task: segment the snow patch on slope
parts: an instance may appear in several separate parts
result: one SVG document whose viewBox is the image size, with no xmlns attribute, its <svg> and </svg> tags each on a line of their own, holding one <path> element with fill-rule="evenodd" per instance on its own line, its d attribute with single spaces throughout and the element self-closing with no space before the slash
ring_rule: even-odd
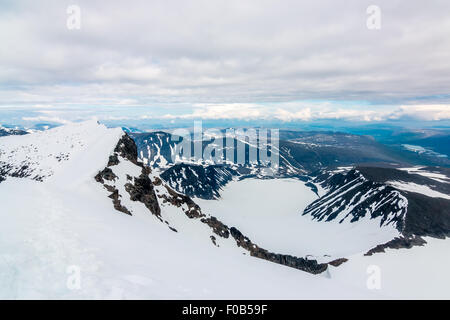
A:
<svg viewBox="0 0 450 320">
<path fill-rule="evenodd" d="M 390 181 L 386 183 L 400 190 L 403 190 L 409 192 L 419 193 L 430 197 L 439 198 L 450 199 L 450 195 L 449 195 L 436 191 L 425 185 L 421 185 L 410 182 Z"/>
<path fill-rule="evenodd" d="M 423 171 L 424 167 L 412 167 L 408 168 L 399 168 L 399 170 L 407 171 L 408 173 L 417 174 L 434 180 L 438 182 L 445 183 L 450 183 L 450 179 L 446 175 L 439 173 L 427 171 Z"/>
</svg>

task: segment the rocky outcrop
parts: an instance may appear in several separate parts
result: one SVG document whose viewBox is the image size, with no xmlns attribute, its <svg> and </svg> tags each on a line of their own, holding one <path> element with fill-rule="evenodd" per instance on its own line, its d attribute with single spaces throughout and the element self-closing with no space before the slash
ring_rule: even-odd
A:
<svg viewBox="0 0 450 320">
<path fill-rule="evenodd" d="M 154 189 L 153 184 L 148 175 L 149 173 L 144 167 L 141 174 L 138 178 L 134 178 L 134 183 L 125 183 L 125 190 L 129 193 L 131 201 L 137 201 L 141 202 L 149 209 L 151 213 L 159 217 L 161 215 L 161 211 Z"/>
<path fill-rule="evenodd" d="M 400 249 L 405 248 L 409 249 L 413 247 L 414 246 L 422 246 L 426 244 L 427 242 L 422 238 L 418 236 L 414 236 L 406 237 L 398 237 L 384 244 L 379 245 L 374 248 L 369 250 L 365 255 L 366 256 L 370 256 L 376 253 L 384 253 L 386 248 L 387 249 Z"/>
<path fill-rule="evenodd" d="M 226 238 L 228 238 L 230 233 L 229 228 L 215 217 L 212 216 L 207 218 L 202 218 L 201 221 L 202 222 L 206 224 L 212 229 L 214 233 L 221 237 Z"/>
<path fill-rule="evenodd" d="M 348 261 L 348 259 L 344 258 L 341 258 L 334 260 L 330 262 L 327 263 L 332 266 L 337 267 L 344 263 Z"/>
<path fill-rule="evenodd" d="M 328 265 L 319 263 L 315 260 L 308 260 L 304 258 L 300 258 L 289 255 L 277 254 L 261 248 L 255 244 L 248 238 L 243 235 L 240 231 L 231 226 L 230 231 L 231 236 L 236 240 L 237 245 L 245 249 L 250 252 L 250 255 L 256 257 L 273 262 L 284 265 L 304 271 L 314 274 L 319 274 L 327 270 Z"/>
<path fill-rule="evenodd" d="M 405 196 L 408 200 L 408 212 L 405 221 L 405 226 L 402 233 L 406 238 L 413 235 L 422 236 L 429 236 L 442 239 L 446 237 L 450 237 L 450 200 L 441 198 L 428 197 L 418 193 L 404 192 Z"/>
<path fill-rule="evenodd" d="M 114 188 L 110 196 L 109 196 L 113 201 L 114 208 L 119 211 L 129 215 L 132 215 L 130 211 L 124 206 L 121 204 L 120 197 L 118 190 Z"/>
<path fill-rule="evenodd" d="M 119 156 L 133 163 L 141 168 L 141 176 L 133 178 L 127 174 L 128 181 L 125 185 L 125 190 L 129 193 L 131 201 L 138 201 L 143 203 L 150 211 L 153 214 L 160 219 L 160 209 L 153 185 L 149 177 L 151 169 L 146 167 L 141 163 L 137 161 L 137 148 L 132 139 L 126 134 L 124 134 L 119 141 L 114 150 L 113 154 L 109 156 L 108 165 L 95 176 L 96 181 L 104 185 L 105 188 L 112 193 L 108 196 L 113 200 L 114 209 L 129 215 L 133 215 L 126 207 L 121 204 L 119 191 L 104 181 L 114 181 L 118 178 L 110 167 L 120 164 Z"/>
<path fill-rule="evenodd" d="M 114 155 L 110 155 L 107 166 L 109 167 L 112 166 L 118 165 L 120 163 L 118 157 L 117 153 L 112 154 Z"/>
<path fill-rule="evenodd" d="M 113 181 L 116 179 L 117 179 L 117 177 L 110 168 L 106 167 L 101 171 L 94 177 L 97 182 L 104 183 L 104 180 Z"/>
<path fill-rule="evenodd" d="M 124 134 L 119 141 L 117 145 L 114 150 L 114 151 L 117 155 L 113 159 L 112 163 L 115 163 L 115 159 L 118 155 L 130 161 L 135 164 L 138 164 L 137 157 L 138 157 L 138 153 L 136 145 L 133 140 L 128 134 Z M 110 159 L 111 161 L 111 156 Z"/>
</svg>

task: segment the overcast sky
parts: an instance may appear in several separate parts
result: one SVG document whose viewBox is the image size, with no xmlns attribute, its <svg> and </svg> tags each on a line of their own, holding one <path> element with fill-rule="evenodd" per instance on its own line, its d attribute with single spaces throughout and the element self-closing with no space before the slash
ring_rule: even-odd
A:
<svg viewBox="0 0 450 320">
<path fill-rule="evenodd" d="M 62 122 L 96 115 L 104 118 L 219 119 L 277 119 L 283 121 L 326 119 L 377 121 L 392 119 L 450 120 L 450 1 L 341 0 L 291 1 L 239 0 L 169 1 L 111 1 L 80 0 L 76 1 L 18 1 L 0 0 L 0 122 L 52 120 Z M 67 25 L 67 6 L 77 4 L 81 10 L 81 30 L 68 30 Z M 381 30 L 367 29 L 367 6 L 375 4 L 381 9 Z"/>
</svg>

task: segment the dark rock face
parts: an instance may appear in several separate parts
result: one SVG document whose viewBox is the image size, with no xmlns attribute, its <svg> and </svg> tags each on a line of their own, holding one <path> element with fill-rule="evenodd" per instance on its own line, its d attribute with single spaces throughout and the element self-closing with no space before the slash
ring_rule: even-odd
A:
<svg viewBox="0 0 450 320">
<path fill-rule="evenodd" d="M 394 224 L 399 231 L 403 229 L 403 220 L 407 210 L 405 200 L 397 190 L 392 187 L 366 180 L 357 170 L 351 170 L 346 173 L 339 173 L 331 175 L 327 174 L 321 175 L 316 178 L 315 182 L 320 184 L 329 190 L 326 194 L 312 203 L 304 210 L 303 215 L 309 214 L 314 218 L 320 221 L 330 221 L 336 219 L 341 212 L 348 212 L 345 216 L 340 218 L 339 223 L 347 219 L 354 223 L 369 213 L 372 218 L 381 217 L 381 225 Z"/>
<path fill-rule="evenodd" d="M 114 189 L 110 196 L 109 196 L 113 201 L 114 208 L 119 211 L 129 215 L 132 215 L 130 211 L 124 206 L 121 204 L 120 197 L 119 193 L 117 189 Z"/>
<path fill-rule="evenodd" d="M 137 162 L 137 158 L 138 154 L 136 145 L 133 140 L 128 134 L 124 134 L 119 141 L 114 151 L 115 152 L 122 157 L 136 164 Z M 115 161 L 113 157 L 113 164 L 114 162 Z"/>
<path fill-rule="evenodd" d="M 228 166 L 220 165 L 203 166 L 180 163 L 172 166 L 161 174 L 161 178 L 166 182 L 174 189 L 191 197 L 196 197 L 204 199 L 218 199 L 220 196 L 219 192 L 223 186 L 224 186 L 234 178 L 232 177 L 240 174 Z"/>
<path fill-rule="evenodd" d="M 95 179 L 97 182 L 104 183 L 104 180 L 113 181 L 116 179 L 117 179 L 117 177 L 110 168 L 106 167 L 95 176 Z"/>
<path fill-rule="evenodd" d="M 344 263 L 348 261 L 348 259 L 344 258 L 339 258 L 341 259 L 337 259 L 330 262 L 327 264 L 331 265 L 335 267 L 337 267 Z"/>
<path fill-rule="evenodd" d="M 110 155 L 107 166 L 109 167 L 111 166 L 118 165 L 119 163 L 118 157 L 116 153 L 112 154 L 114 155 Z"/>
<path fill-rule="evenodd" d="M 142 202 L 155 216 L 160 216 L 161 210 L 159 206 L 152 182 L 143 169 L 143 173 L 137 178 L 134 178 L 134 183 L 127 183 L 125 186 L 126 191 L 130 194 L 130 199 L 133 201 L 137 201 Z"/>
<path fill-rule="evenodd" d="M 403 228 L 401 229 L 402 233 L 405 237 L 409 237 L 413 235 L 422 236 L 430 236 L 440 238 L 450 236 L 450 200 L 436 197 L 431 197 L 418 193 L 398 190 L 408 200 L 407 212 L 405 216 Z M 425 186 L 438 192 L 449 195 L 450 193 L 450 183 L 441 182 L 429 178 L 425 176 L 392 168 L 357 167 L 357 169 L 368 179 L 382 183 L 393 181 L 404 183 L 412 183 Z M 438 173 L 446 174 L 445 169 L 440 168 Z M 434 168 L 428 168 L 431 170 L 437 170 Z"/>
<path fill-rule="evenodd" d="M 384 244 L 379 245 L 372 249 L 368 251 L 365 255 L 366 256 L 370 256 L 376 253 L 384 253 L 386 248 L 387 249 L 397 249 L 406 248 L 408 249 L 413 247 L 414 246 L 422 246 L 426 244 L 425 240 L 418 236 L 412 236 L 408 237 L 398 237 Z"/>
<path fill-rule="evenodd" d="M 161 196 L 163 200 L 164 201 L 168 202 L 177 207 L 181 207 L 184 203 L 187 207 L 187 209 L 183 209 L 184 213 L 190 218 L 201 218 L 206 216 L 201 212 L 201 211 L 200 207 L 189 197 L 185 195 L 179 193 L 173 190 L 169 187 L 165 186 L 170 196 L 171 197 L 167 197 L 166 195 Z"/>
<path fill-rule="evenodd" d="M 132 178 L 128 175 L 128 183 L 124 185 L 126 190 L 130 195 L 130 199 L 133 201 L 138 201 L 143 203 L 150 211 L 153 214 L 160 217 L 160 209 L 153 185 L 148 175 L 151 173 L 151 169 L 143 166 L 143 164 L 137 161 L 137 148 L 133 140 L 126 134 L 124 134 L 119 141 L 114 150 L 114 154 L 109 156 L 107 167 L 106 167 L 95 176 L 96 181 L 103 184 L 106 189 L 113 193 L 109 197 L 113 200 L 114 208 L 121 212 L 131 215 L 131 212 L 125 207 L 121 205 L 120 196 L 117 189 L 105 184 L 105 180 L 110 181 L 114 181 L 118 178 L 110 167 L 120 163 L 118 157 L 119 155 L 124 158 L 141 167 L 142 171 L 141 175 L 132 182 Z"/>
<path fill-rule="evenodd" d="M 404 192 L 405 196 L 408 200 L 408 212 L 405 221 L 405 227 L 402 233 L 406 236 L 416 235 L 421 236 L 430 236 L 439 238 L 450 237 L 450 200 L 441 198 L 432 198 L 416 193 Z"/>
<path fill-rule="evenodd" d="M 212 229 L 214 233 L 224 238 L 228 238 L 230 233 L 228 227 L 221 222 L 216 218 L 212 216 L 213 217 L 206 218 L 202 218 L 201 221 L 202 222 L 206 224 Z"/>
<path fill-rule="evenodd" d="M 427 177 L 422 175 L 413 173 L 409 173 L 406 171 L 393 168 L 375 167 L 365 167 L 359 166 L 355 168 L 365 177 L 369 180 L 375 182 L 384 183 L 390 181 L 397 181 L 407 183 L 414 183 L 420 185 L 427 185 L 430 189 L 446 194 L 450 194 L 450 183 L 441 182 Z"/>
</svg>

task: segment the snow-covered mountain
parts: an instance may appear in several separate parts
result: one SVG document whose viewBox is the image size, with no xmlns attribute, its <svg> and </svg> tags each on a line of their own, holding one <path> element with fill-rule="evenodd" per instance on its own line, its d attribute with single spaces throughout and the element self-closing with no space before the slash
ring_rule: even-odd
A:
<svg viewBox="0 0 450 320">
<path fill-rule="evenodd" d="M 15 135 L 24 135 L 28 133 L 29 132 L 20 129 L 12 128 L 8 128 L 0 126 L 0 137 L 4 136 Z"/>
<path fill-rule="evenodd" d="M 386 179 L 372 167 L 322 170 L 314 174 L 293 164 L 301 162 L 293 156 L 287 162 L 296 169 L 270 178 L 252 170 L 258 167 L 237 168 L 231 165 L 170 163 L 165 156 L 172 146 L 162 133 L 153 133 L 154 146 L 138 143 L 121 129 L 108 129 L 93 120 L 20 136 L 0 137 L 0 203 L 2 207 L 0 229 L 0 298 L 309 298 L 416 297 L 424 293 L 403 284 L 409 276 L 396 270 L 409 270 L 426 278 L 436 297 L 448 297 L 441 279 L 435 281 L 428 276 L 430 269 L 450 267 L 450 261 L 442 259 L 442 252 L 450 246 L 448 241 L 428 237 L 448 236 L 448 175 L 439 169 L 421 168 L 401 168 L 399 176 L 388 174 Z M 367 267 L 371 263 L 386 269 L 387 289 L 372 291 L 366 287 Z M 429 259 L 438 259 L 440 265 L 423 267 L 410 261 L 419 250 Z M 81 286 L 74 289 L 66 284 L 73 268 L 80 271 Z M 426 243 L 408 250 L 408 259 L 397 260 L 400 250 L 390 249 Z M 439 207 L 441 211 L 428 210 L 421 220 L 417 209 L 421 204 Z M 428 192 L 419 193 L 415 184 L 428 188 Z M 141 152 L 144 146 L 149 154 Z M 386 254 L 373 254 L 385 250 Z"/>
<path fill-rule="evenodd" d="M 395 227 L 402 235 L 384 246 L 409 247 L 413 245 L 422 245 L 424 242 L 416 236 L 431 236 L 441 238 L 450 237 L 450 184 L 446 175 L 438 172 L 443 169 L 418 167 L 412 168 L 355 167 L 319 172 L 312 181 L 321 191 L 321 196 L 306 207 L 303 214 L 311 216 L 319 221 L 358 222 L 361 218 L 368 217 L 379 222 L 380 228 L 389 225 Z M 377 250 L 383 249 L 380 243 Z"/>
<path fill-rule="evenodd" d="M 399 191 L 392 187 L 368 180 L 358 171 L 354 169 L 334 171 L 329 171 L 321 172 L 313 181 L 313 183 L 319 185 L 321 190 L 322 195 L 305 209 L 303 214 L 311 216 L 319 221 L 331 221 L 335 220 L 341 223 L 347 220 L 353 223 L 367 216 L 373 219 L 379 218 L 381 227 L 391 224 L 401 230 L 403 226 L 403 222 L 407 211 L 407 200 Z"/>
</svg>

